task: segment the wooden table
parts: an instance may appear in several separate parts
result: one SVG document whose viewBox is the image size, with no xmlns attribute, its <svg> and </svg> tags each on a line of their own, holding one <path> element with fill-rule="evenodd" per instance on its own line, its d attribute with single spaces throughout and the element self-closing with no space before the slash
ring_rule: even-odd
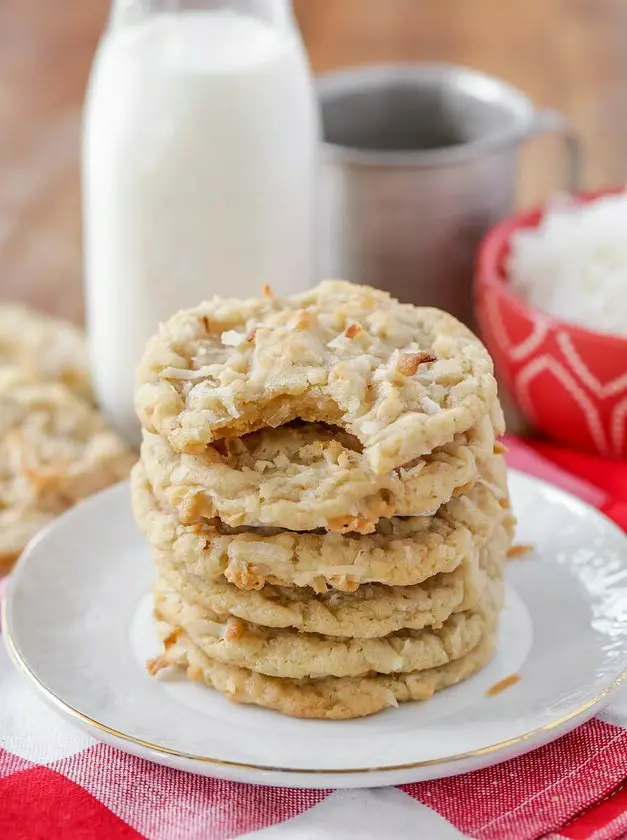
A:
<svg viewBox="0 0 627 840">
<path fill-rule="evenodd" d="M 625 178 L 627 139 L 627 2 L 623 0 L 348 0 L 295 0 L 295 6 L 315 71 L 359 62 L 437 60 L 461 63 L 497 74 L 525 90 L 537 103 L 562 109 L 579 131 L 588 150 L 584 184 L 593 187 L 616 183 Z M 1 0 L 0 9 L 0 297 L 20 299 L 80 322 L 82 313 L 79 179 L 78 170 L 81 103 L 91 59 L 108 10 L 107 0 Z M 543 198 L 557 182 L 557 141 L 543 138 L 525 156 L 521 200 L 525 203 Z"/>
</svg>

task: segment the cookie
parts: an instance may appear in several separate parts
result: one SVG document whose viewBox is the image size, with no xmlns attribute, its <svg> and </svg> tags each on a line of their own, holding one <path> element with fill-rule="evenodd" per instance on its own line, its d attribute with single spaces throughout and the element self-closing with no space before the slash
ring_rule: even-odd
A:
<svg viewBox="0 0 627 840">
<path fill-rule="evenodd" d="M 0 366 L 14 366 L 44 382 L 58 381 L 86 400 L 93 402 L 84 334 L 72 324 L 29 309 L 18 304 L 4 303 L 0 305 Z"/>
<path fill-rule="evenodd" d="M 17 557 L 31 537 L 56 516 L 76 502 L 109 485 L 127 477 L 135 459 L 134 455 L 107 425 L 95 409 L 60 383 L 51 382 L 45 383 L 16 368 L 0 368 L 0 562 L 7 564 Z"/>
<path fill-rule="evenodd" d="M 399 303 L 385 292 L 340 281 L 325 281 L 309 292 L 285 300 L 269 296 L 244 301 L 216 298 L 172 317 L 148 344 L 138 370 L 136 407 L 144 429 L 165 437 L 176 451 L 200 455 L 207 444 L 224 437 L 238 437 L 265 427 L 277 427 L 295 419 L 337 425 L 358 439 L 371 468 L 378 474 L 403 466 L 470 429 L 489 411 L 497 396 L 491 358 L 479 340 L 451 315 L 438 310 Z"/>
<path fill-rule="evenodd" d="M 294 679 L 352 676 L 360 676 L 372 672 L 387 674 L 423 670 L 447 664 L 472 650 L 478 643 L 484 631 L 486 622 L 484 604 L 485 592 L 476 608 L 452 615 L 439 629 L 402 630 L 385 637 L 368 639 L 333 637 L 284 629 L 267 628 L 237 619 L 221 617 L 196 604 L 184 601 L 179 593 L 165 587 L 158 577 L 155 592 L 155 612 L 177 613 L 179 625 L 198 648 L 210 658 L 270 676 Z"/>
<path fill-rule="evenodd" d="M 140 462 L 133 470 L 131 480 L 133 509 L 136 520 L 153 548 L 172 553 L 176 563 L 191 574 L 211 580 L 222 577 L 242 589 L 260 589 L 266 582 L 283 586 L 307 586 L 321 593 L 330 587 L 353 592 L 359 584 L 375 582 L 398 586 L 416 585 L 439 573 L 453 571 L 465 559 L 475 555 L 509 514 L 504 463 L 501 456 L 495 456 L 486 466 L 486 473 L 467 494 L 454 498 L 430 517 L 397 517 L 379 520 L 375 532 L 367 535 L 317 532 L 295 532 L 272 528 L 232 528 L 217 520 L 189 525 L 180 524 L 175 515 L 158 504 Z"/>
<path fill-rule="evenodd" d="M 156 497 L 175 512 L 180 522 L 190 524 L 205 518 L 219 518 L 228 525 L 267 525 L 302 531 L 323 528 L 330 531 L 372 533 L 380 517 L 432 514 L 455 494 L 462 492 L 478 477 L 482 461 L 492 456 L 496 435 L 503 433 L 502 413 L 497 401 L 491 416 L 486 416 L 466 432 L 456 435 L 453 441 L 401 468 L 377 475 L 371 468 L 357 439 L 342 430 L 317 423 L 294 423 L 273 429 L 264 429 L 241 438 L 221 440 L 207 447 L 201 456 L 177 453 L 164 438 L 145 432 L 140 457 Z"/>
<path fill-rule="evenodd" d="M 290 628 L 304 632 L 335 636 L 366 638 L 382 637 L 402 629 L 418 630 L 428 626 L 439 627 L 454 613 L 475 607 L 484 589 L 488 575 L 497 578 L 503 566 L 512 534 L 500 526 L 497 533 L 482 550 L 479 558 L 473 557 L 464 561 L 452 572 L 437 575 L 418 585 L 406 587 L 391 587 L 380 584 L 364 584 L 351 594 L 334 591 L 316 594 L 305 588 L 274 586 L 268 583 L 260 590 L 242 590 L 225 581 L 218 580 L 210 581 L 189 573 L 175 564 L 171 554 L 155 551 L 156 566 L 160 580 L 180 594 L 184 599 L 222 616 L 232 616 L 259 625 L 276 628 Z"/>
<path fill-rule="evenodd" d="M 474 649 L 450 663 L 433 669 L 391 675 L 371 674 L 359 677 L 329 677 L 313 680 L 292 680 L 266 676 L 250 670 L 220 662 L 205 655 L 179 627 L 176 615 L 161 613 L 159 627 L 166 651 L 146 665 L 153 676 L 164 670 L 184 669 L 188 678 L 212 687 L 236 703 L 257 705 L 299 718 L 340 720 L 367 716 L 408 701 L 424 701 L 430 699 L 434 693 L 469 678 L 489 662 L 496 646 L 498 623 L 495 617 Z"/>
</svg>

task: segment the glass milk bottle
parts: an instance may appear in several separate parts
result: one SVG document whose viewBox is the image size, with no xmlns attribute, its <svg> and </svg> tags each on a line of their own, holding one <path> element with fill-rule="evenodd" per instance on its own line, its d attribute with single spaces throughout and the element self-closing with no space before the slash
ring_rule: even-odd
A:
<svg viewBox="0 0 627 840">
<path fill-rule="evenodd" d="M 311 74 L 288 0 L 117 0 L 94 62 L 85 107 L 83 146 L 83 199 L 87 324 L 96 394 L 106 415 L 129 440 L 137 442 L 139 434 L 133 407 L 134 370 L 147 340 L 163 319 L 212 295 L 254 297 L 266 283 L 279 295 L 301 291 L 311 284 L 318 136 L 318 114 Z"/>
</svg>

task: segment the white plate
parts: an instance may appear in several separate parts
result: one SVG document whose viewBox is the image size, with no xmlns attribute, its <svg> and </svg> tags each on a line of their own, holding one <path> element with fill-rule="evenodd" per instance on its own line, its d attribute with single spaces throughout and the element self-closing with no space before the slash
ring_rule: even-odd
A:
<svg viewBox="0 0 627 840">
<path fill-rule="evenodd" d="M 465 772 L 515 756 L 556 738 L 597 712 L 627 674 L 627 538 L 612 523 L 588 506 L 559 490 L 514 472 L 510 480 L 514 508 L 519 518 L 518 540 L 534 544 L 534 553 L 508 563 L 509 586 L 498 653 L 484 672 L 422 704 L 406 704 L 365 719 L 345 722 L 301 721 L 259 708 L 234 705 L 210 689 L 179 679 L 163 681 L 148 677 L 142 663 L 158 649 L 147 596 L 153 576 L 149 550 L 130 515 L 128 486 L 120 485 L 90 499 L 60 518 L 30 545 L 13 574 L 4 605 L 4 631 L 12 658 L 24 674 L 56 709 L 96 737 L 129 752 L 179 769 L 247 782 L 304 787 L 344 787 L 393 785 Z M 493 684 L 514 673 L 520 681 L 493 697 L 485 693 Z"/>
</svg>

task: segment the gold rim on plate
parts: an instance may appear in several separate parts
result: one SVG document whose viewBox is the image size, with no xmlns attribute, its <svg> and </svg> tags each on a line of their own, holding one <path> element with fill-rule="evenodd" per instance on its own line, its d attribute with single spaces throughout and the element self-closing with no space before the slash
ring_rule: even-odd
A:
<svg viewBox="0 0 627 840">
<path fill-rule="evenodd" d="M 11 658 L 24 675 L 39 689 L 49 702 L 73 718 L 115 738 L 162 755 L 212 765 L 265 772 L 322 775 L 337 775 L 381 773 L 416 769 L 440 765 L 489 755 L 522 743 L 558 727 L 582 715 L 592 709 L 619 687 L 627 678 L 627 669 L 617 676 L 611 684 L 573 711 L 544 725 L 512 738 L 474 750 L 445 757 L 395 765 L 338 769 L 318 769 L 292 768 L 268 765 L 251 764 L 186 753 L 147 741 L 117 730 L 92 718 L 71 706 L 58 696 L 36 676 L 26 663 L 11 635 L 7 614 L 7 598 L 5 593 L 0 610 L 2 632 Z"/>
</svg>

